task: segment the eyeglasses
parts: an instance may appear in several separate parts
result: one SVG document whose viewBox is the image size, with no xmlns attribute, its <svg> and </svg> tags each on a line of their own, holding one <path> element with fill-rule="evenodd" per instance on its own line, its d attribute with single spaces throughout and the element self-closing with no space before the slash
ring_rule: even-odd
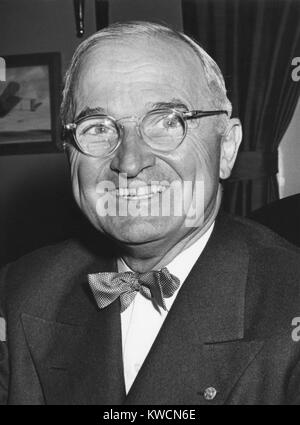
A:
<svg viewBox="0 0 300 425">
<path fill-rule="evenodd" d="M 186 136 L 187 130 L 187 121 L 194 119 L 223 114 L 229 114 L 224 110 L 219 110 L 203 111 L 199 110 L 185 111 L 169 108 L 152 110 L 141 117 L 127 117 L 117 120 L 110 116 L 100 114 L 90 115 L 79 119 L 72 123 L 66 124 L 64 127 L 63 137 L 66 138 L 67 134 L 71 132 L 73 141 L 79 150 L 86 155 L 94 157 L 103 157 L 108 156 L 117 150 L 124 138 L 125 127 L 120 123 L 126 121 L 136 122 L 136 130 L 148 146 L 155 151 L 168 152 L 178 148 Z"/>
</svg>

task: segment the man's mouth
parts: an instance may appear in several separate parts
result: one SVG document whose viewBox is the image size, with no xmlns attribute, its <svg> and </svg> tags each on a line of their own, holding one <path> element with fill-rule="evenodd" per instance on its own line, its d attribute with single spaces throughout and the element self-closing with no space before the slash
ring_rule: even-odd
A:
<svg viewBox="0 0 300 425">
<path fill-rule="evenodd" d="M 117 197 L 124 199 L 135 200 L 147 199 L 152 197 L 157 194 L 163 193 L 168 187 L 169 186 L 163 185 L 145 185 L 147 186 L 142 186 L 134 188 L 119 188 L 114 191 Z"/>
</svg>

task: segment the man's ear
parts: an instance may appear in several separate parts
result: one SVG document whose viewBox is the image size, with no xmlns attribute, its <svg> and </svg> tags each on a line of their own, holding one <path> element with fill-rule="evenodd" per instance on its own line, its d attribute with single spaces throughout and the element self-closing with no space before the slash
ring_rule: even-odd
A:
<svg viewBox="0 0 300 425">
<path fill-rule="evenodd" d="M 219 174 L 221 179 L 225 179 L 229 177 L 232 169 L 235 162 L 238 151 L 242 138 L 242 127 L 239 119 L 234 118 L 229 121 L 225 134 L 222 137 L 221 143 L 220 162 L 220 170 Z"/>
</svg>

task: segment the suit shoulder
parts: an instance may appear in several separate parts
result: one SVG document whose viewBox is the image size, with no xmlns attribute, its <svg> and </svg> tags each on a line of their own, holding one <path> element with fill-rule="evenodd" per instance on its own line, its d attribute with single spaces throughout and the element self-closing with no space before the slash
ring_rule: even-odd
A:
<svg viewBox="0 0 300 425">
<path fill-rule="evenodd" d="M 300 315 L 300 249 L 267 228 L 250 220 L 234 218 L 234 226 L 236 226 L 236 230 L 246 242 L 249 255 L 248 274 L 245 305 L 249 328 L 255 328 L 255 332 L 263 334 L 272 328 L 279 329 L 285 326 L 289 326 L 293 318 Z"/>
<path fill-rule="evenodd" d="M 53 245 L 47 246 L 27 254 L 3 268 L 0 283 L 0 294 L 5 310 L 10 309 L 17 310 L 27 299 L 29 303 L 34 302 L 43 304 L 47 298 L 51 300 L 57 299 L 64 296 L 64 294 L 70 290 L 71 285 L 82 276 L 86 274 L 88 267 L 96 261 L 94 252 L 77 239 L 72 239 Z"/>
<path fill-rule="evenodd" d="M 70 239 L 59 243 L 47 246 L 38 249 L 23 256 L 7 265 L 6 267 L 9 278 L 15 274 L 21 273 L 25 277 L 28 273 L 32 275 L 34 273 L 48 273 L 54 269 L 59 272 L 60 268 L 63 267 L 65 273 L 65 266 L 75 264 L 78 257 L 81 259 L 85 252 L 80 243 L 80 242 L 75 239 Z"/>
<path fill-rule="evenodd" d="M 295 290 L 300 291 L 300 249 L 283 238 L 271 230 L 262 225 L 250 220 L 239 218 L 234 218 L 234 223 L 236 230 L 242 237 L 246 243 L 249 255 L 249 267 L 252 272 L 256 274 L 264 275 L 266 281 L 270 286 L 273 282 L 279 285 L 284 285 L 287 287 L 292 284 Z"/>
<path fill-rule="evenodd" d="M 300 253 L 300 249 L 296 246 L 289 242 L 269 228 L 252 220 L 240 217 L 235 216 L 231 218 L 234 230 L 238 233 L 240 233 L 247 243 L 250 249 L 265 250 L 270 250 L 274 249 L 279 255 L 287 256 L 293 259 L 299 258 Z"/>
</svg>

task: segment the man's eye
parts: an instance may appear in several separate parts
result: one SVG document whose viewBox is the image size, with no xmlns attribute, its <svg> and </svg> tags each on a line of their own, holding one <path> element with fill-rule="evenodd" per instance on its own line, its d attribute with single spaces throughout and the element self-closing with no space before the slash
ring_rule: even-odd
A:
<svg viewBox="0 0 300 425">
<path fill-rule="evenodd" d="M 83 132 L 84 135 L 92 135 L 106 134 L 111 131 L 114 130 L 104 125 L 94 125 L 85 129 Z"/>
<path fill-rule="evenodd" d="M 163 126 L 168 129 L 169 128 L 178 128 L 176 127 L 180 126 L 180 122 L 178 118 L 176 117 L 166 117 L 163 121 Z"/>
</svg>

